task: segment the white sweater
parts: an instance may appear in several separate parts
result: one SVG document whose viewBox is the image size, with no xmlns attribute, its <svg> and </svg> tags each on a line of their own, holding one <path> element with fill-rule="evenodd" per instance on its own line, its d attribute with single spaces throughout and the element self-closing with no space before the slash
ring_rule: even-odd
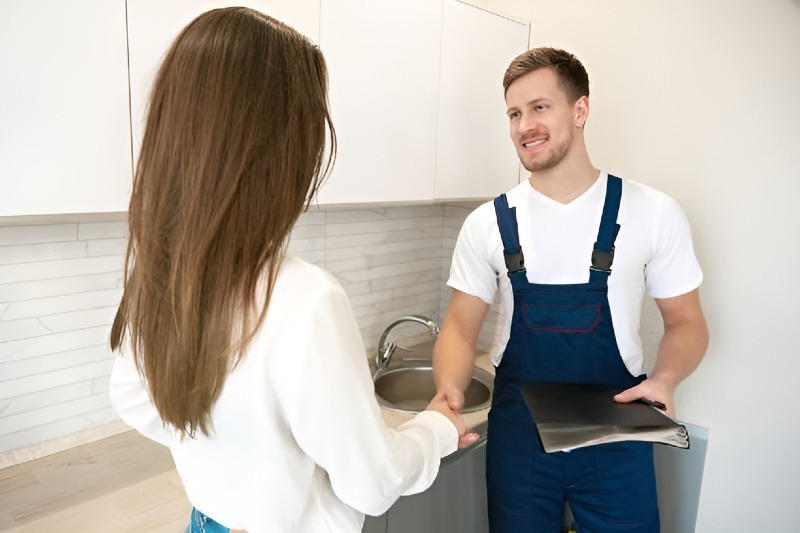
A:
<svg viewBox="0 0 800 533">
<path fill-rule="evenodd" d="M 345 292 L 332 276 L 321 269 L 288 255 L 279 273 L 267 317 L 239 366 L 231 373 L 212 412 L 214 434 L 181 441 L 172 427 L 164 427 L 136 370 L 130 354 L 118 355 L 111 375 L 110 392 L 112 403 L 120 417 L 142 434 L 169 447 L 192 505 L 226 527 L 254 532 L 289 533 L 359 532 L 365 514 L 380 515 L 401 495 L 419 493 L 433 484 L 442 458 L 457 449 L 457 429 L 439 412 L 423 412 L 396 430 L 386 429 L 376 399 L 360 334 Z"/>
</svg>

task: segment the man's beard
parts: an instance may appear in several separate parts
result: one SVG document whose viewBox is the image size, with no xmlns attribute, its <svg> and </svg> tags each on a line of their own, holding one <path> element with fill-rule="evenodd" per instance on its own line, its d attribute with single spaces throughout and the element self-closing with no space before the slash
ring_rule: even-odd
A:
<svg viewBox="0 0 800 533">
<path fill-rule="evenodd" d="M 571 145 L 572 135 L 561 144 L 553 147 L 549 152 L 544 160 L 537 159 L 530 163 L 526 163 L 521 156 L 520 160 L 525 169 L 530 172 L 542 171 L 551 169 L 558 165 L 567 155 Z"/>
</svg>

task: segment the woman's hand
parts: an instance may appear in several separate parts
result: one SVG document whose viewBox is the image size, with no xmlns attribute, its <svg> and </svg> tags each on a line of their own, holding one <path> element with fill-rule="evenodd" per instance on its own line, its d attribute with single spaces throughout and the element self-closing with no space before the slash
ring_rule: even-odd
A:
<svg viewBox="0 0 800 533">
<path fill-rule="evenodd" d="M 459 448 L 464 448 L 469 446 L 475 442 L 480 436 L 476 433 L 467 433 L 465 423 L 462 415 L 457 411 L 452 410 L 448 405 L 447 400 L 444 393 L 439 392 L 432 400 L 425 410 L 435 411 L 439 412 L 447 417 L 456 428 L 459 436 Z"/>
</svg>

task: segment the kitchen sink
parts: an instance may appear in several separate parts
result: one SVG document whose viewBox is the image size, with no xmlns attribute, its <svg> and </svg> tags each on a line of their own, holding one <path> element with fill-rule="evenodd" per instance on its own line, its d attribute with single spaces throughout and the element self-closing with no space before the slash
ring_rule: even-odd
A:
<svg viewBox="0 0 800 533">
<path fill-rule="evenodd" d="M 419 412 L 424 410 L 436 394 L 432 368 L 428 359 L 426 366 L 419 366 L 415 365 L 392 369 L 381 373 L 376 376 L 374 382 L 377 400 L 382 406 L 392 409 L 408 412 Z M 493 376 L 482 369 L 475 367 L 472 379 L 465 393 L 465 403 L 461 413 L 469 413 L 490 407 L 493 385 Z"/>
</svg>

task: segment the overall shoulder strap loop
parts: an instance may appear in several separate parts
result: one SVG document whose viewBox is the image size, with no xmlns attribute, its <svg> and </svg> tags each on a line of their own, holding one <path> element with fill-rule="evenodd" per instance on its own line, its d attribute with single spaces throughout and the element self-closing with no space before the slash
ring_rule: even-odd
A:
<svg viewBox="0 0 800 533">
<path fill-rule="evenodd" d="M 505 193 L 494 199 L 494 206 L 504 250 L 504 257 L 507 269 L 509 274 L 516 272 L 525 271 L 524 262 L 524 258 L 521 247 L 519 243 L 517 222 L 516 215 L 516 208 L 510 208 Z"/>
</svg>

